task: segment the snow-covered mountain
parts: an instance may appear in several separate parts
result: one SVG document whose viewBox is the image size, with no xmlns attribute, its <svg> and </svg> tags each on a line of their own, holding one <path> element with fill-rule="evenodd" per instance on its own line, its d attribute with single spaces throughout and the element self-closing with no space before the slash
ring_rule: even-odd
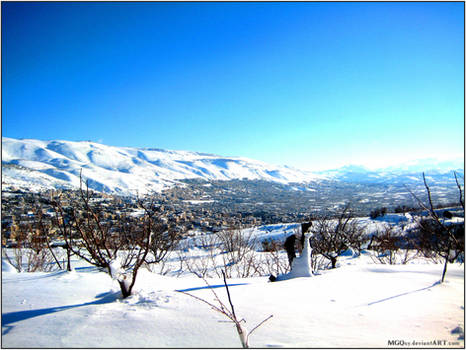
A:
<svg viewBox="0 0 466 350">
<path fill-rule="evenodd" d="M 209 154 L 184 151 L 175 151 L 147 148 L 143 149 L 123 147 L 115 147 L 87 141 L 76 142 L 68 141 L 44 141 L 29 139 L 20 140 L 2 137 L 2 183 L 15 185 L 41 188 L 52 187 L 78 187 L 81 169 L 83 178 L 89 180 L 89 187 L 102 192 L 125 194 L 139 194 L 157 191 L 174 184 L 181 179 L 198 178 L 208 180 L 257 179 L 282 183 L 305 182 L 325 177 L 285 166 L 273 166 L 260 161 L 237 157 L 225 157 Z"/>
<path fill-rule="evenodd" d="M 79 178 L 81 170 L 83 178 L 89 181 L 90 188 L 103 192 L 127 195 L 150 193 L 173 185 L 184 179 L 225 180 L 240 179 L 263 180 L 281 183 L 310 183 L 327 180 L 360 183 L 395 184 L 419 183 L 422 179 L 421 174 L 425 171 L 430 184 L 455 184 L 452 171 L 456 170 L 459 174 L 464 175 L 464 161 L 460 159 L 453 162 L 439 162 L 433 159 L 421 160 L 395 167 L 374 170 L 352 165 L 326 171 L 314 172 L 305 171 L 285 166 L 275 166 L 260 161 L 239 157 L 226 157 L 210 154 L 185 151 L 176 151 L 148 148 L 115 147 L 87 141 L 76 142 L 70 141 L 44 141 L 29 139 L 17 139 L 2 137 L 2 184 L 38 190 L 53 187 L 79 187 Z"/>
<path fill-rule="evenodd" d="M 454 182 L 453 170 L 462 177 L 464 174 L 464 159 L 457 159 L 449 161 L 440 161 L 429 158 L 388 167 L 376 169 L 372 170 L 362 166 L 350 165 L 335 169 L 317 172 L 317 174 L 324 176 L 328 179 L 332 179 L 340 181 L 359 183 L 398 184 L 403 184 L 422 181 L 422 173 L 425 173 L 427 180 L 431 183 L 441 184 Z"/>
</svg>

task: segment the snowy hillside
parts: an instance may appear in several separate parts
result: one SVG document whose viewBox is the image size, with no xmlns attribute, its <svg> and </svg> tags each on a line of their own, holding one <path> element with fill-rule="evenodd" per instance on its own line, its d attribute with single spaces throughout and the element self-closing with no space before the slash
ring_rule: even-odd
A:
<svg viewBox="0 0 466 350">
<path fill-rule="evenodd" d="M 84 179 L 89 179 L 90 187 L 99 191 L 126 194 L 145 193 L 160 190 L 175 183 L 181 179 L 199 178 L 207 180 L 256 179 L 285 183 L 294 182 L 304 182 L 324 177 L 285 166 L 273 166 L 259 161 L 237 157 L 224 157 L 208 154 L 184 151 L 172 151 L 157 149 L 143 149 L 108 146 L 92 142 L 21 140 L 3 137 L 2 142 L 2 183 L 21 186 L 28 183 L 39 188 L 54 186 L 79 186 L 79 175 L 82 168 Z"/>
<path fill-rule="evenodd" d="M 143 194 L 169 187 L 184 179 L 225 180 L 240 179 L 272 181 L 284 184 L 293 183 L 307 183 L 326 180 L 368 184 L 392 184 L 401 185 L 422 183 L 421 173 L 425 171 L 430 184 L 451 186 L 455 182 L 451 171 L 455 170 L 460 174 L 464 174 L 464 161 L 460 159 L 452 162 L 438 162 L 434 160 L 421 160 L 395 167 L 373 170 L 358 166 L 347 166 L 327 171 L 311 172 L 283 166 L 275 166 L 260 161 L 239 157 L 225 157 L 209 154 L 184 151 L 173 151 L 149 148 L 145 149 L 109 146 L 87 141 L 76 142 L 68 141 L 44 141 L 28 139 L 22 140 L 3 137 L 2 142 L 2 183 L 8 185 L 36 190 L 54 187 L 79 187 L 79 175 L 82 168 L 84 179 L 88 179 L 90 188 L 103 192 L 127 195 Z"/>
<path fill-rule="evenodd" d="M 397 166 L 393 166 L 372 170 L 362 166 L 356 166 L 352 165 L 325 171 L 321 171 L 317 173 L 330 179 L 334 179 L 340 181 L 371 184 L 400 184 L 419 183 L 422 179 L 422 173 L 425 173 L 429 183 L 441 185 L 448 184 L 454 181 L 453 172 L 454 171 L 463 176 L 464 172 L 464 162 L 461 158 L 454 161 L 445 162 L 441 162 L 430 159 L 424 159 L 416 162 L 404 163 Z"/>
<path fill-rule="evenodd" d="M 377 264 L 369 257 L 371 252 L 364 252 L 359 256 L 348 254 L 342 257 L 337 269 L 316 271 L 312 276 L 295 278 L 270 283 L 267 276 L 228 279 L 231 296 L 238 317 L 246 319 L 244 325 L 249 330 L 270 315 L 274 315 L 250 336 L 250 347 L 352 348 L 386 348 L 390 345 L 429 348 L 437 347 L 464 348 L 464 264 L 449 264 L 446 282 L 438 284 L 443 265 L 421 260 L 404 265 Z M 2 259 L 2 347 L 64 348 L 71 347 L 96 348 L 151 348 L 171 347 L 192 348 L 239 348 L 241 344 L 233 324 L 202 302 L 180 292 L 185 292 L 216 304 L 213 292 L 228 306 L 227 295 L 221 278 L 213 277 L 205 278 L 213 290 L 207 289 L 206 282 L 185 270 L 188 260 L 202 269 L 207 252 L 200 248 L 191 248 L 174 252 L 165 266 L 158 266 L 165 272 L 143 270 L 139 272 L 134 295 L 122 300 L 117 282 L 102 272 L 78 259 L 73 260 L 73 271 L 18 273 Z M 275 238 L 293 233 L 294 224 L 285 224 L 259 228 L 252 234 L 257 237 L 271 236 Z M 257 258 L 268 253 L 255 251 Z M 183 254 L 187 260 L 182 261 L 178 258 Z"/>
<path fill-rule="evenodd" d="M 55 269 L 50 272 L 18 273 L 5 256 L 15 257 L 15 249 L 3 248 L 2 255 L 2 346 L 8 348 L 214 348 L 239 348 L 241 344 L 233 324 L 197 297 L 218 306 L 217 296 L 227 306 L 228 298 L 219 270 L 224 270 L 228 275 L 229 289 L 237 317 L 246 321 L 242 325 L 250 331 L 268 316 L 274 315 L 253 333 L 249 340 L 250 347 L 321 348 L 385 348 L 389 347 L 428 348 L 464 348 L 464 263 L 449 263 L 445 283 L 439 283 L 444 264 L 419 256 L 404 264 L 381 264 L 376 252 L 364 249 L 358 254 L 349 249 L 340 257 L 336 269 L 319 268 L 298 277 L 291 273 L 273 283 L 269 282 L 270 270 L 287 263 L 286 253 L 282 250 L 277 253 L 265 251 L 259 242 L 270 239 L 283 241 L 291 234 L 299 232 L 299 223 L 284 223 L 250 228 L 243 231 L 244 237 L 256 243 L 243 252 L 244 259 L 227 262 L 233 256 L 224 250 L 214 234 L 192 230 L 167 257 L 165 261 L 148 270 L 144 268 L 139 271 L 133 295 L 123 300 L 117 281 L 105 273 L 74 256 L 71 263 L 73 268 L 71 272 Z M 411 215 L 391 214 L 375 220 L 365 217 L 357 218 L 369 234 L 388 224 L 406 230 L 412 220 Z M 63 249 L 55 248 L 59 261 L 65 253 Z M 294 267 L 302 255 L 293 262 Z M 204 280 L 194 274 L 206 276 Z"/>
<path fill-rule="evenodd" d="M 252 347 L 353 348 L 387 348 L 390 341 L 419 342 L 408 347 L 434 348 L 431 342 L 441 340 L 440 347 L 464 348 L 464 339 L 460 339 L 464 313 L 464 268 L 457 265 L 450 267 L 448 283 L 436 284 L 441 265 L 376 265 L 350 259 L 345 266 L 313 277 L 299 278 L 269 284 L 265 278 L 230 279 L 230 290 L 237 314 L 246 320 L 246 327 L 253 327 L 272 313 L 272 318 L 251 335 L 250 343 Z M 232 323 L 226 323 L 227 319 L 204 304 L 176 291 L 185 290 L 194 295 L 214 302 L 212 292 L 206 288 L 203 281 L 195 277 L 174 278 L 143 271 L 137 283 L 137 293 L 126 300 L 120 299 L 117 285 L 102 272 L 83 266 L 71 272 L 15 274 L 3 271 L 2 342 L 4 347 L 64 348 L 71 347 L 94 348 L 159 348 L 163 347 L 198 348 L 239 348 L 241 344 Z M 216 293 L 227 304 L 225 288 L 216 288 Z M 222 284 L 221 279 L 208 279 L 209 285 L 218 286 Z"/>
</svg>

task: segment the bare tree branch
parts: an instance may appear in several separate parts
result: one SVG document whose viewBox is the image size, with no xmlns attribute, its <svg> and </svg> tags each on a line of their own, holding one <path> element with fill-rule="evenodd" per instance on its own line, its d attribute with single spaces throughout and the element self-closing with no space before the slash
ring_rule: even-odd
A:
<svg viewBox="0 0 466 350">
<path fill-rule="evenodd" d="M 465 208 L 463 199 L 462 190 L 458 180 L 456 171 L 454 171 L 455 180 L 459 191 L 459 200 L 461 205 L 464 211 Z"/>
</svg>

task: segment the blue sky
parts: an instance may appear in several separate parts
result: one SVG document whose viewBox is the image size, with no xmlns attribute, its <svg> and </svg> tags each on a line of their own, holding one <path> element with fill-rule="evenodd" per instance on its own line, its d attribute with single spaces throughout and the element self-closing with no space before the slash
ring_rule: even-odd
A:
<svg viewBox="0 0 466 350">
<path fill-rule="evenodd" d="M 20 138 L 90 140 L 116 146 L 149 147 L 206 152 L 229 156 L 240 156 L 307 169 L 324 169 L 350 164 L 362 164 L 370 167 L 389 165 L 409 159 L 464 156 L 464 3 L 315 3 L 96 3 L 61 2 L 57 3 L 2 2 L 2 136 Z"/>
</svg>

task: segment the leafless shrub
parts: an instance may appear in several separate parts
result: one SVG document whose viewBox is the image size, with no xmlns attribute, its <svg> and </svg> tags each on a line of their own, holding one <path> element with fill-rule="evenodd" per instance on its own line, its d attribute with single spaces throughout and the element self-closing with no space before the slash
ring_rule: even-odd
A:
<svg viewBox="0 0 466 350">
<path fill-rule="evenodd" d="M 189 240 L 182 241 L 177 252 L 180 263 L 180 269 L 184 269 L 200 277 L 222 277 L 222 273 L 226 274 L 227 278 L 235 277 L 239 278 L 257 276 L 263 276 L 272 270 L 276 270 L 282 272 L 286 267 L 285 261 L 280 253 L 281 245 L 277 243 L 273 252 L 257 252 L 257 248 L 261 245 L 252 235 L 251 231 L 241 229 L 237 228 L 211 234 L 203 234 L 197 235 Z M 195 247 L 200 249 L 196 256 L 192 256 L 186 252 Z"/>
<path fill-rule="evenodd" d="M 193 239 L 195 246 L 202 249 L 202 255 L 193 257 L 187 256 L 185 252 L 189 251 L 192 247 L 188 241 L 185 241 L 179 246 L 178 255 L 180 263 L 180 269 L 184 267 L 190 272 L 202 278 L 211 277 L 213 272 L 214 274 L 217 267 L 217 257 L 220 252 L 219 247 L 220 242 L 217 235 L 213 234 L 202 234 L 194 237 Z"/>
<path fill-rule="evenodd" d="M 73 242 L 72 238 L 73 230 L 73 226 L 70 221 L 71 219 L 71 212 L 70 208 L 64 208 L 62 204 L 65 195 L 61 192 L 58 192 L 56 198 L 52 203 L 52 207 L 55 215 L 53 216 L 52 221 L 53 226 L 57 229 L 59 236 L 63 238 L 65 242 L 64 248 L 66 252 L 67 270 L 71 272 L 71 257 L 73 254 L 72 246 Z M 69 199 L 67 197 L 67 202 Z"/>
<path fill-rule="evenodd" d="M 377 230 L 377 233 L 371 238 L 370 248 L 372 251 L 371 257 L 374 262 L 385 264 L 406 264 L 418 256 L 418 252 L 410 236 L 406 234 L 404 235 L 399 232 L 397 228 L 386 224 L 383 228 Z"/>
<path fill-rule="evenodd" d="M 50 238 L 52 235 L 52 228 L 50 222 L 46 222 L 40 206 L 36 205 L 32 211 L 32 218 L 28 221 L 20 222 L 12 227 L 11 237 L 15 242 L 14 247 L 9 251 L 13 253 L 13 256 L 9 256 L 7 250 L 2 250 L 2 254 L 8 261 L 11 265 L 15 267 L 18 272 L 34 272 L 38 271 L 47 272 L 58 268 L 61 269 L 61 265 L 50 243 Z"/>
<path fill-rule="evenodd" d="M 283 244 L 278 245 L 280 246 L 275 246 L 275 249 L 268 252 L 264 253 L 264 261 L 262 261 L 263 271 L 261 274 L 273 275 L 276 276 L 287 273 L 290 269 L 288 261 L 287 256 L 283 249 Z"/>
<path fill-rule="evenodd" d="M 180 292 L 185 294 L 210 306 L 214 310 L 224 315 L 234 323 L 237 332 L 241 342 L 243 348 L 249 348 L 249 338 L 253 332 L 274 316 L 271 315 L 262 321 L 257 325 L 249 332 L 245 326 L 241 323 L 246 323 L 246 319 L 238 319 L 234 307 L 226 279 L 226 274 L 222 271 L 224 283 L 227 293 L 230 308 L 227 307 L 221 300 L 205 279 L 203 280 L 210 289 L 214 296 L 218 306 L 206 300 L 186 292 Z"/>
<path fill-rule="evenodd" d="M 2 249 L 2 254 L 13 267 L 19 272 L 47 272 L 57 268 L 54 262 L 51 252 L 45 247 L 39 247 L 38 242 L 31 243 L 35 234 L 26 230 L 28 229 L 20 228 L 22 232 L 16 236 L 16 242 L 14 247 L 8 250 L 13 254 L 10 256 L 7 249 Z"/>
<path fill-rule="evenodd" d="M 323 256 L 324 255 L 314 253 L 314 250 L 311 255 L 311 266 L 313 271 L 328 269 L 332 266 L 328 259 Z"/>
<path fill-rule="evenodd" d="M 237 277 L 248 277 L 259 273 L 260 269 L 259 262 L 257 261 L 256 246 L 257 241 L 253 236 L 251 230 L 246 230 L 239 228 L 233 228 L 217 232 L 217 235 L 220 241 L 220 247 L 222 250 L 221 259 L 222 257 L 223 267 L 224 271 L 228 278 L 232 278 L 233 274 Z"/>
</svg>

